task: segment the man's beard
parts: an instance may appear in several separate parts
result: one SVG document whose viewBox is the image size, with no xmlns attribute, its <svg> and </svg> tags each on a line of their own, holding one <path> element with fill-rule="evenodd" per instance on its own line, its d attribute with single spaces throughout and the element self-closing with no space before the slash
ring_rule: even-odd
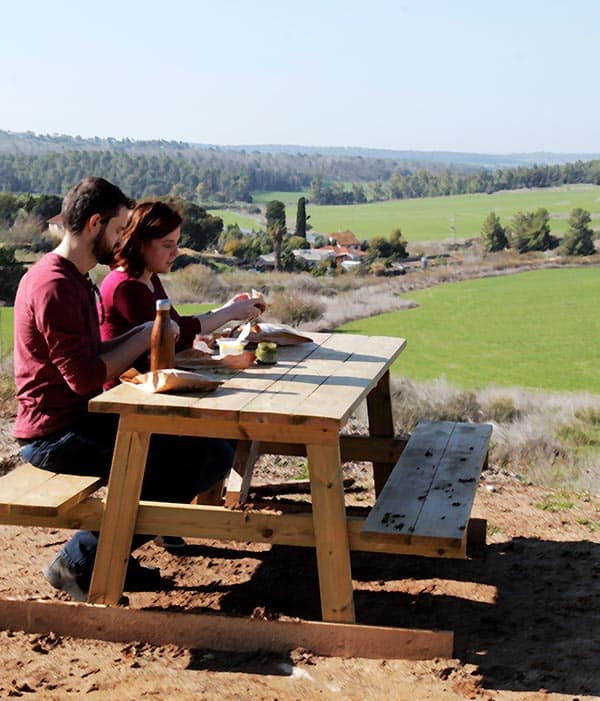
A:
<svg viewBox="0 0 600 701">
<path fill-rule="evenodd" d="M 92 252 L 99 264 L 109 265 L 114 262 L 114 248 L 109 248 L 106 242 L 105 232 L 106 232 L 107 223 L 103 223 L 98 233 L 92 243 Z"/>
</svg>

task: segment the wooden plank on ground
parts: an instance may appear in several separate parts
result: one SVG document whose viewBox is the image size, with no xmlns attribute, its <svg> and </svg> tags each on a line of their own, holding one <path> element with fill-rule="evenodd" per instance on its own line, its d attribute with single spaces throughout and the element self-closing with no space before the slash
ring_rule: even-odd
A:
<svg viewBox="0 0 600 701">
<path fill-rule="evenodd" d="M 5 629 L 30 633 L 55 633 L 66 636 L 116 642 L 140 641 L 155 645 L 173 645 L 194 649 L 203 648 L 244 652 L 260 650 L 285 653 L 300 646 L 322 656 L 357 657 L 376 659 L 412 659 L 451 658 L 453 654 L 453 633 L 448 631 L 425 630 L 303 621 L 278 621 L 214 615 L 103 607 L 67 602 L 0 600 L 0 618 Z"/>
</svg>

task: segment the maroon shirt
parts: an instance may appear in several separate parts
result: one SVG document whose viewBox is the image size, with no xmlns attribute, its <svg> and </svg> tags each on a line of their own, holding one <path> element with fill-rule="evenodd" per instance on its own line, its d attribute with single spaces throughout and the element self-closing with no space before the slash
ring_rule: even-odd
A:
<svg viewBox="0 0 600 701">
<path fill-rule="evenodd" d="M 126 332 L 135 326 L 153 320 L 156 314 L 156 300 L 168 298 L 164 288 L 157 274 L 153 274 L 151 280 L 154 292 L 143 282 L 123 271 L 113 270 L 104 279 L 101 285 L 102 304 L 104 308 L 104 317 L 101 327 L 101 334 L 102 340 L 109 340 Z M 192 346 L 195 335 L 201 332 L 201 323 L 195 316 L 181 316 L 171 307 L 170 317 L 179 325 L 180 333 L 177 349 L 187 348 Z"/>
<path fill-rule="evenodd" d="M 101 345 L 97 314 L 90 280 L 78 270 L 73 263 L 53 252 L 40 259 L 21 279 L 16 296 L 14 310 L 14 369 L 18 410 L 14 431 L 14 437 L 26 439 L 40 438 L 66 428 L 86 415 L 88 401 L 102 391 L 102 386 L 106 379 L 106 366 L 100 357 Z"/>
</svg>

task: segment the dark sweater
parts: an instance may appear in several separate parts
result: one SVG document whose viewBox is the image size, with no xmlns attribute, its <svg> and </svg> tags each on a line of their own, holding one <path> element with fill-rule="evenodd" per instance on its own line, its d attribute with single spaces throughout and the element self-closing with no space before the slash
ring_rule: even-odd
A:
<svg viewBox="0 0 600 701">
<path fill-rule="evenodd" d="M 106 379 L 106 366 L 100 357 L 101 347 L 98 320 L 90 280 L 69 261 L 53 252 L 45 255 L 21 279 L 15 300 L 14 315 L 14 368 L 18 413 L 14 428 L 14 437 L 27 439 L 40 438 L 64 429 L 75 423 L 87 413 L 87 405 L 90 398 L 99 394 Z"/>
</svg>

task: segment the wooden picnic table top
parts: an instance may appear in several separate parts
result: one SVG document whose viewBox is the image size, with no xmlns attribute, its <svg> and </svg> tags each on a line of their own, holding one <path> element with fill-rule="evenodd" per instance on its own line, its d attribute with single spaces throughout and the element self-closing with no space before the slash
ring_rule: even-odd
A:
<svg viewBox="0 0 600 701">
<path fill-rule="evenodd" d="M 203 372 L 224 382 L 215 391 L 206 393 L 148 394 L 128 385 L 122 384 L 92 399 L 90 405 L 91 411 L 117 413 L 122 415 L 139 414 L 157 417 L 183 417 L 197 419 L 216 419 L 220 422 L 241 424 L 259 421 L 262 427 L 273 426 L 273 440 L 280 439 L 282 426 L 314 428 L 324 431 L 339 431 L 359 403 L 365 398 L 405 347 L 406 341 L 400 338 L 339 334 L 313 333 L 313 342 L 278 348 L 278 364 L 271 366 L 254 365 L 244 370 L 225 373 Z"/>
</svg>

